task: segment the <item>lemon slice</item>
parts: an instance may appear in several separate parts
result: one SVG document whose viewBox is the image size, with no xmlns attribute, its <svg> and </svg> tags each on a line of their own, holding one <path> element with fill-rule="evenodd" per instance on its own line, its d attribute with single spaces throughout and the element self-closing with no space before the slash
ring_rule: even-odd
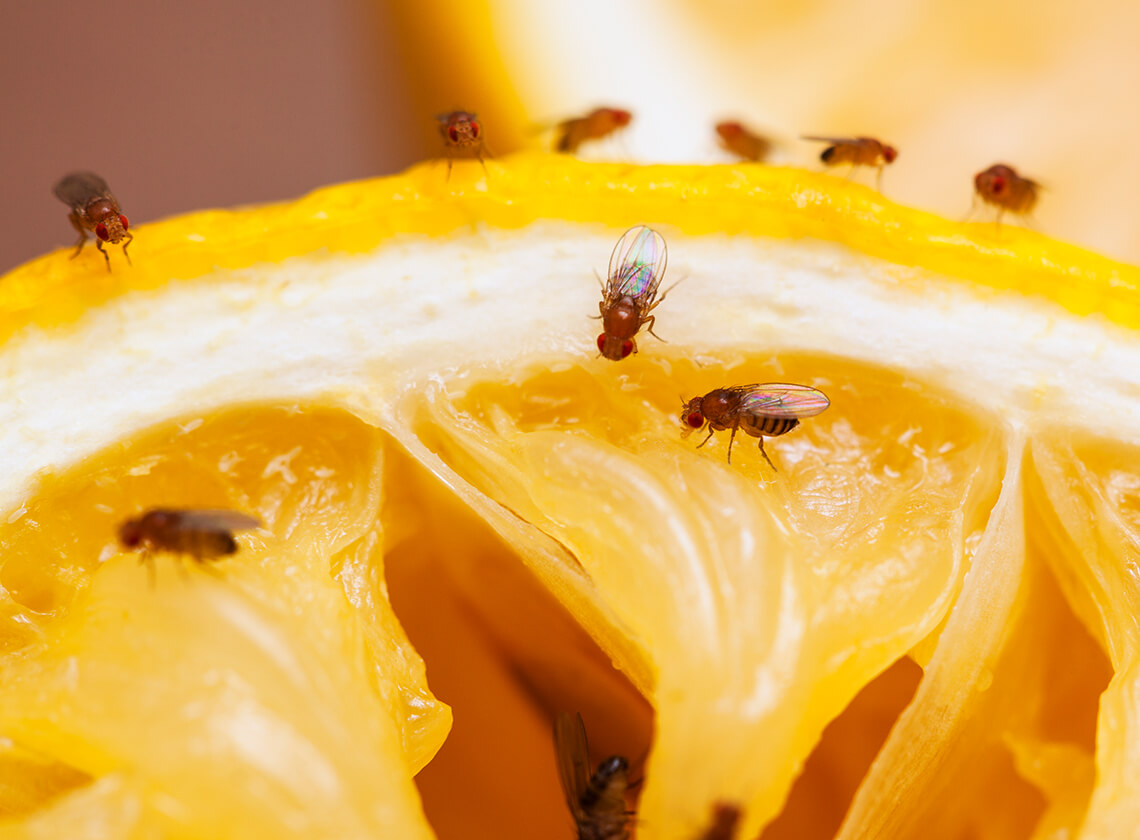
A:
<svg viewBox="0 0 1140 840">
<path fill-rule="evenodd" d="M 1133 599 L 1140 517 L 1140 271 L 1023 231 L 960 225 L 891 204 L 867 189 L 793 169 L 598 166 L 527 154 L 445 172 L 432 164 L 393 178 L 326 189 L 289 205 L 186 216 L 138 229 L 132 271 L 55 253 L 9 274 L 1 287 L 4 472 L 0 479 L 3 610 L 0 724 L 4 799 L 14 836 L 433 836 L 525 836 L 571 830 L 558 790 L 548 723 L 559 709 L 582 710 L 598 752 L 646 759 L 636 818 L 639 838 L 694 838 L 724 801 L 745 809 L 743 836 L 915 837 L 923 834 L 1028 837 L 1036 827 L 1110 837 L 1140 816 L 1129 792 L 1137 723 Z M 622 230 L 643 222 L 665 235 L 674 288 L 638 354 L 615 365 L 595 354 L 596 279 Z M 723 438 L 701 449 L 680 435 L 680 400 L 727 384 L 796 381 L 824 390 L 832 408 L 766 445 L 778 474 L 744 438 L 727 465 Z M 266 523 L 210 574 L 161 562 L 157 586 L 113 542 L 116 523 L 148 505 L 230 507 Z"/>
</svg>

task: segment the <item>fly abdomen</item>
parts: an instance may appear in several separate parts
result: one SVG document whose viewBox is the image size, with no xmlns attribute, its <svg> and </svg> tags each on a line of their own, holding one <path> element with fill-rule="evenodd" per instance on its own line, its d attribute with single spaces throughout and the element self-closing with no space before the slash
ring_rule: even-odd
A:
<svg viewBox="0 0 1140 840">
<path fill-rule="evenodd" d="M 628 839 L 625 794 L 628 787 L 628 761 L 620 756 L 612 756 L 601 763 L 591 776 L 579 799 L 580 813 L 577 818 L 579 840 L 624 840 Z"/>
<path fill-rule="evenodd" d="M 772 437 L 783 435 L 798 426 L 800 421 L 795 418 L 777 417 L 765 415 L 749 415 L 746 420 L 745 428 L 748 433 L 754 436 L 762 435 Z"/>
<path fill-rule="evenodd" d="M 200 530 L 186 533 L 187 553 L 199 561 L 207 560 L 230 555 L 236 552 L 238 546 L 233 535 L 221 530 Z"/>
<path fill-rule="evenodd" d="M 624 793 L 627 786 L 628 768 L 628 761 L 620 756 L 612 756 L 601 763 L 592 775 L 586 788 L 582 793 L 579 802 L 584 812 L 591 813 L 603 806 L 610 804 L 617 799 L 624 799 Z"/>
</svg>

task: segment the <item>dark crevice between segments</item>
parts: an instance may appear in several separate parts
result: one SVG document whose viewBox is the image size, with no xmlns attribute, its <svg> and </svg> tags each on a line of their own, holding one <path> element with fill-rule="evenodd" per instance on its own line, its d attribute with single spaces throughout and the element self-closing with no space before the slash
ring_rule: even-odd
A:
<svg viewBox="0 0 1140 840">
<path fill-rule="evenodd" d="M 416 507 L 424 530 L 404 533 L 394 544 L 389 542 L 384 562 L 391 603 L 410 640 L 426 662 L 428 683 L 434 695 L 453 707 L 454 728 L 436 757 L 416 778 L 428 819 L 441 840 L 502 840 L 573 836 L 573 824 L 559 784 L 552 736 L 553 720 L 559 711 L 580 712 L 586 722 L 593 762 L 618 753 L 634 763 L 647 754 L 652 730 L 652 709 L 578 624 L 482 519 L 418 464 L 398 450 L 386 454 L 386 508 Z"/>
<path fill-rule="evenodd" d="M 899 716 L 912 699 L 922 677 L 922 669 L 909 657 L 900 659 L 861 690 L 842 713 L 825 728 L 820 741 L 807 760 L 801 773 L 795 782 L 782 812 L 761 834 L 762 840 L 807 840 L 830 838 L 836 834 L 858 787 Z"/>
</svg>

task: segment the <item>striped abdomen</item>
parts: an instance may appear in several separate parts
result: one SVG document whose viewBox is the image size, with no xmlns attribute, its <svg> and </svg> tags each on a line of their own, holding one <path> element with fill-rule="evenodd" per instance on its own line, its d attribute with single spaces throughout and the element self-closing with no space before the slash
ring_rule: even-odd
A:
<svg viewBox="0 0 1140 840">
<path fill-rule="evenodd" d="M 740 428 L 750 435 L 758 437 L 763 436 L 773 437 L 785 434 L 798 426 L 800 421 L 795 418 L 784 418 L 765 415 L 745 414 L 741 420 Z"/>
<path fill-rule="evenodd" d="M 183 533 L 181 540 L 181 548 L 185 553 L 190 555 L 199 562 L 233 554 L 237 551 L 237 544 L 233 535 L 223 530 L 188 530 Z"/>
<path fill-rule="evenodd" d="M 576 814 L 579 840 L 627 840 L 628 834 L 626 827 L 628 820 L 624 796 L 628 785 L 628 762 L 621 756 L 613 756 L 600 764 L 579 797 L 580 812 Z"/>
</svg>

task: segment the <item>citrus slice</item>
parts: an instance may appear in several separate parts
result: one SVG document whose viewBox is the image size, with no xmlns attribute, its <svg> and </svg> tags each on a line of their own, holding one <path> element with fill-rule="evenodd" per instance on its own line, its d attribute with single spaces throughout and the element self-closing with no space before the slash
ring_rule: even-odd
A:
<svg viewBox="0 0 1140 840">
<path fill-rule="evenodd" d="M 132 271 L 53 253 L 10 274 L 0 287 L 5 466 L 0 482 L 2 566 L 0 804 L 14 836 L 528 837 L 572 832 L 559 789 L 549 725 L 559 710 L 582 711 L 597 757 L 623 753 L 640 769 L 636 825 L 639 838 L 695 838 L 724 802 L 744 809 L 742 836 L 938 837 L 1117 836 L 1140 816 L 1130 792 L 1138 719 L 1134 606 L 1140 532 L 1140 271 L 1021 230 L 957 224 L 891 204 L 868 189 L 794 169 L 601 166 L 525 154 L 479 165 L 423 166 L 395 178 L 329 188 L 288 205 L 185 216 L 137 229 Z M 668 241 L 670 293 L 636 355 L 614 364 L 595 353 L 596 280 L 622 230 L 645 223 Z M 831 408 L 766 445 L 775 473 L 748 437 L 698 447 L 680 435 L 680 401 L 728 384 L 799 382 L 826 392 Z M 230 508 L 261 519 L 233 557 L 200 569 L 161 560 L 155 585 L 113 538 L 120 520 L 151 506 Z"/>
</svg>

